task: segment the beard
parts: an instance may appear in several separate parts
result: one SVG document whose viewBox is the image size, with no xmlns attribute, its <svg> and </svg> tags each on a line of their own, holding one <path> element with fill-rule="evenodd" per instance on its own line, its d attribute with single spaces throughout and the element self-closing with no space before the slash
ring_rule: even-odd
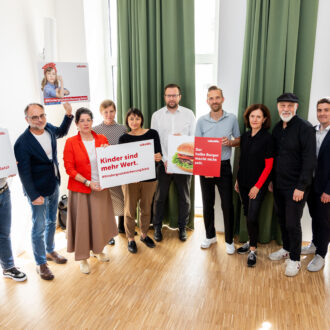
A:
<svg viewBox="0 0 330 330">
<path fill-rule="evenodd" d="M 213 112 L 218 112 L 223 109 L 222 108 L 221 104 L 217 103 L 215 103 L 211 105 L 211 108 Z"/>
<path fill-rule="evenodd" d="M 288 122 L 295 116 L 295 112 L 294 114 L 291 113 L 287 116 L 283 116 L 285 115 L 281 114 L 280 117 L 283 122 Z"/>
<path fill-rule="evenodd" d="M 33 124 L 31 125 L 30 123 L 30 128 L 31 128 L 37 131 L 41 131 L 44 130 L 44 129 L 46 125 L 46 123 L 38 125 L 37 124 Z"/>
<path fill-rule="evenodd" d="M 174 109 L 178 107 L 178 103 L 174 101 L 170 102 L 169 101 L 166 105 L 168 109 Z"/>
</svg>

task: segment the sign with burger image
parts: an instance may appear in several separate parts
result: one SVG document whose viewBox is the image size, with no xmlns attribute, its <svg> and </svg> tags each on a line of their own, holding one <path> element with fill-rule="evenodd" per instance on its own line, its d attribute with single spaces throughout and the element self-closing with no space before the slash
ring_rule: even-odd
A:
<svg viewBox="0 0 330 330">
<path fill-rule="evenodd" d="M 194 147 L 194 136 L 176 135 L 169 135 L 168 142 L 168 153 L 167 172 L 169 173 L 184 174 L 193 175 Z"/>
<path fill-rule="evenodd" d="M 172 163 L 176 165 L 177 167 L 183 171 L 188 172 L 192 174 L 193 172 L 194 152 L 194 143 L 192 142 L 183 142 L 185 143 L 181 143 L 177 148 L 177 151 L 172 158 Z"/>
<path fill-rule="evenodd" d="M 221 138 L 198 137 L 190 136 L 178 136 L 170 135 L 168 141 L 168 155 L 167 172 L 171 173 L 191 175 L 199 175 L 216 177 L 220 177 L 221 157 L 222 142 Z"/>
</svg>

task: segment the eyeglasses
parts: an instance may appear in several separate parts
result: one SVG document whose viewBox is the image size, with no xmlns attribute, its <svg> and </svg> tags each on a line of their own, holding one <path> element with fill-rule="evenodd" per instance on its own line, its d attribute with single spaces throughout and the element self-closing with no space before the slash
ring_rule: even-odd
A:
<svg viewBox="0 0 330 330">
<path fill-rule="evenodd" d="M 32 121 L 36 121 L 40 119 L 41 120 L 45 119 L 46 118 L 46 114 L 44 113 L 38 116 L 28 116 L 26 117 L 32 120 Z"/>
<path fill-rule="evenodd" d="M 172 94 L 174 95 L 165 94 L 165 97 L 170 98 L 175 98 L 179 97 L 180 94 Z"/>
</svg>

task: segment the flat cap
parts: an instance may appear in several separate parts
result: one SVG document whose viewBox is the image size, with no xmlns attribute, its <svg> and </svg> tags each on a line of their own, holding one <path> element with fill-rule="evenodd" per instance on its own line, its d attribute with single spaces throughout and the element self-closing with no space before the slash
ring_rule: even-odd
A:
<svg viewBox="0 0 330 330">
<path fill-rule="evenodd" d="M 286 102 L 299 103 L 299 99 L 298 98 L 295 94 L 291 93 L 285 93 L 281 95 L 277 98 L 277 102 Z"/>
</svg>

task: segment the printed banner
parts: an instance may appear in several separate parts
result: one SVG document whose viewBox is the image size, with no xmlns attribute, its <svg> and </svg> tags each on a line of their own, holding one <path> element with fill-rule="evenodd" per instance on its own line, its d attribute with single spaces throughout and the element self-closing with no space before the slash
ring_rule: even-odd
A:
<svg viewBox="0 0 330 330">
<path fill-rule="evenodd" d="M 199 175 L 216 177 L 220 177 L 221 159 L 221 152 L 222 142 L 221 138 L 198 137 L 188 136 L 179 136 L 169 135 L 168 142 L 168 153 L 167 172 L 172 173 L 194 175 Z"/>
<path fill-rule="evenodd" d="M 50 105 L 59 104 L 67 102 L 89 102 L 90 98 L 89 83 L 89 78 L 88 63 L 56 62 L 49 62 L 47 63 L 38 63 L 38 74 L 40 83 L 41 97 L 42 103 L 45 105 Z"/>
<path fill-rule="evenodd" d="M 9 138 L 8 130 L 0 128 L 0 151 L 1 149 L 0 158 L 0 178 L 5 178 L 11 175 L 13 175 L 17 174 L 17 167 L 13 149 Z"/>
<path fill-rule="evenodd" d="M 194 148 L 194 136 L 190 136 L 180 135 L 179 136 L 173 135 L 169 135 L 168 140 L 168 153 L 167 172 L 170 173 L 184 174 L 189 175 L 193 175 Z"/>
<path fill-rule="evenodd" d="M 221 155 L 222 139 L 220 138 L 199 137 L 195 137 L 194 160 L 194 166 L 193 170 L 195 175 L 209 176 L 216 177 L 220 177 L 221 159 Z"/>
<path fill-rule="evenodd" d="M 152 139 L 143 141 L 122 144 L 105 147 L 96 148 L 100 184 L 103 189 L 107 188 L 156 178 L 154 154 L 154 142 Z"/>
</svg>

